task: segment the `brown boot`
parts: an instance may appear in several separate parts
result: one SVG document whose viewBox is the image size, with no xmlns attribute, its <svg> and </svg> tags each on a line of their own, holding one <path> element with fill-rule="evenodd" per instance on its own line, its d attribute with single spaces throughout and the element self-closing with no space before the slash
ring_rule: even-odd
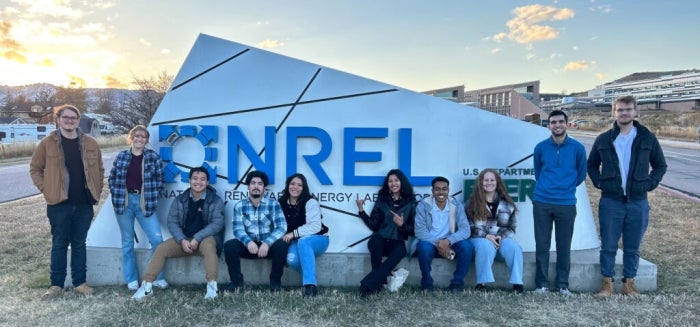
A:
<svg viewBox="0 0 700 327">
<path fill-rule="evenodd" d="M 74 291 L 86 296 L 90 296 L 93 295 L 94 291 L 91 287 L 86 284 L 88 283 L 84 283 L 74 288 Z"/>
<path fill-rule="evenodd" d="M 58 286 L 52 286 L 46 291 L 48 292 L 44 293 L 41 299 L 43 301 L 52 299 L 56 298 L 62 294 L 64 289 Z"/>
<path fill-rule="evenodd" d="M 609 297 L 613 295 L 614 294 L 613 281 L 612 277 L 603 277 L 602 282 L 601 290 L 596 294 L 596 296 L 601 297 Z"/>
<path fill-rule="evenodd" d="M 621 291 L 622 294 L 628 296 L 640 296 L 640 294 L 637 289 L 635 285 L 634 280 L 633 278 L 624 278 L 623 283 Z"/>
</svg>

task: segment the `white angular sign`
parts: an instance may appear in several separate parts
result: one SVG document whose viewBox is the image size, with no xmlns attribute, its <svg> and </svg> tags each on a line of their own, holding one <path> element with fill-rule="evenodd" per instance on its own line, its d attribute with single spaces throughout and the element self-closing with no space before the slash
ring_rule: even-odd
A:
<svg viewBox="0 0 700 327">
<path fill-rule="evenodd" d="M 371 232 L 357 216 L 356 197 L 367 198 L 365 209 L 369 211 L 386 173 L 392 168 L 399 168 L 411 179 L 418 197 L 430 195 L 430 181 L 435 176 L 446 176 L 450 181 L 451 194 L 463 201 L 479 170 L 486 168 L 498 168 L 519 208 L 516 238 L 525 251 L 535 251 L 531 197 L 534 191 L 534 175 L 531 157 L 535 144 L 551 135 L 546 128 L 303 61 L 206 35 L 200 35 L 150 124 L 151 144 L 161 155 L 165 165 L 167 183 L 159 202 L 158 215 L 166 240 L 169 236 L 165 222 L 172 199 L 188 187 L 186 179 L 190 167 L 205 165 L 213 173 L 212 184 L 226 202 L 226 239 L 233 238 L 231 227 L 232 206 L 247 194 L 247 187 L 239 182 L 250 169 L 266 171 L 270 177 L 269 193 L 276 198 L 283 189 L 286 177 L 298 171 L 307 177 L 311 191 L 321 202 L 324 224 L 330 227 L 330 253 L 365 253 L 367 249 L 364 240 Z M 585 185 L 577 189 L 578 211 L 572 245 L 573 250 L 597 248 L 599 244 Z M 88 237 L 88 246 L 121 248 L 120 236 L 110 199 L 108 199 L 90 230 Z M 145 234 L 137 227 L 138 247 L 149 247 Z"/>
</svg>

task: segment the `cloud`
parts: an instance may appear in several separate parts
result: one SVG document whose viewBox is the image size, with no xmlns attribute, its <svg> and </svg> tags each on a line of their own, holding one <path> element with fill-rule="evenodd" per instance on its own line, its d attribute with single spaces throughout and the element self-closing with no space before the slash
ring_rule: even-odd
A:
<svg viewBox="0 0 700 327">
<path fill-rule="evenodd" d="M 7 60 L 14 61 L 21 63 L 26 63 L 27 59 L 25 55 L 26 50 L 22 44 L 21 44 L 11 36 L 12 27 L 13 29 L 12 23 L 5 21 L 0 21 L 0 56 L 6 58 Z"/>
<path fill-rule="evenodd" d="M 36 65 L 46 67 L 53 67 L 54 65 L 53 61 L 51 59 L 47 58 L 45 58 L 35 61 Z"/>
<path fill-rule="evenodd" d="M 257 46 L 264 49 L 269 49 L 276 48 L 284 46 L 284 43 L 277 40 L 266 39 L 263 41 L 258 43 Z"/>
<path fill-rule="evenodd" d="M 21 16 L 24 18 L 34 18 L 42 16 L 49 16 L 57 18 L 77 19 L 83 16 L 83 11 L 70 7 L 70 0 L 10 0 L 23 8 Z"/>
<path fill-rule="evenodd" d="M 87 6 L 89 6 L 100 9 L 107 9 L 115 6 L 116 5 L 114 2 L 110 1 L 103 1 L 89 0 L 85 0 L 81 2 Z"/>
<path fill-rule="evenodd" d="M 496 42 L 502 42 L 508 35 L 505 33 L 501 32 L 493 36 L 492 39 Z"/>
<path fill-rule="evenodd" d="M 607 14 L 608 13 L 612 12 L 612 6 L 610 5 L 600 5 L 593 7 L 589 7 L 589 10 L 594 12 L 597 11 L 602 12 Z"/>
<path fill-rule="evenodd" d="M 119 52 L 111 50 L 108 43 L 115 37 L 111 23 L 103 18 L 103 14 L 116 15 L 110 8 L 114 6 L 114 0 L 10 0 L 0 7 L 0 35 L 0 84 L 17 85 L 39 82 L 46 82 L 58 85 L 75 85 L 97 87 L 114 82 L 102 77 L 116 75 L 114 70 L 123 59 Z M 143 39 L 139 42 L 151 43 Z"/>
<path fill-rule="evenodd" d="M 70 74 L 66 74 L 70 81 L 69 84 L 71 87 L 79 87 L 84 88 L 86 85 L 86 83 L 84 79 L 83 78 L 69 73 Z"/>
<path fill-rule="evenodd" d="M 557 21 L 571 19 L 575 15 L 574 11 L 568 8 L 558 8 L 550 6 L 545 6 L 538 4 L 518 7 L 513 10 L 515 17 L 507 22 L 506 25 L 509 29 L 508 33 L 501 32 L 493 36 L 494 41 L 500 41 L 506 38 L 517 43 L 524 44 L 529 44 L 539 41 L 554 39 L 558 36 L 559 31 L 550 26 L 541 24 L 540 23 L 548 21 Z"/>
<path fill-rule="evenodd" d="M 121 88 L 123 89 L 128 88 L 129 84 L 124 82 L 117 78 L 118 77 L 108 75 L 103 77 L 103 80 L 106 86 L 110 88 Z"/>
<path fill-rule="evenodd" d="M 581 60 L 577 61 L 574 61 L 566 63 L 563 68 L 563 71 L 582 71 L 587 70 L 596 63 L 595 61 L 591 61 L 589 62 L 585 60 Z"/>
<path fill-rule="evenodd" d="M 141 38 L 137 41 L 143 45 L 151 47 L 152 43 L 142 38 Z"/>
</svg>

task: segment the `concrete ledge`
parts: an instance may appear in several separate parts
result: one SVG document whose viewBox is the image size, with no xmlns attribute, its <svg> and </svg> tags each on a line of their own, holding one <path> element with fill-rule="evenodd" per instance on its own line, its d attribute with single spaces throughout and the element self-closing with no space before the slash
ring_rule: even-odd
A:
<svg viewBox="0 0 700 327">
<path fill-rule="evenodd" d="M 317 278 L 320 286 L 357 287 L 361 279 L 372 269 L 368 254 L 340 254 L 334 253 L 324 255 L 317 259 Z M 95 286 L 124 284 L 121 263 L 121 250 L 117 248 L 88 247 L 88 270 L 87 275 L 88 283 Z M 579 292 L 595 292 L 600 288 L 601 282 L 599 262 L 599 249 L 572 251 L 570 279 L 570 289 Z M 203 257 L 184 257 L 167 260 L 164 271 L 166 280 L 173 285 L 204 283 Z M 242 272 L 247 285 L 265 285 L 269 284 L 270 260 L 251 260 L 241 259 Z M 641 259 L 635 283 L 641 292 L 655 291 L 657 287 L 657 265 Z M 432 274 L 436 287 L 447 287 L 454 271 L 454 263 L 444 259 L 434 259 L 432 266 Z M 534 289 L 535 255 L 527 251 L 524 255 L 524 284 L 526 289 Z M 397 266 L 408 269 L 410 273 L 406 284 L 419 286 L 421 274 L 416 257 L 409 260 L 405 259 Z M 509 271 L 503 262 L 496 261 L 494 267 L 495 287 L 510 288 L 508 281 Z M 285 268 L 282 283 L 288 286 L 297 286 L 301 284 L 301 276 L 291 268 Z M 151 250 L 137 249 L 137 261 L 142 276 L 147 266 Z M 222 255 L 219 262 L 219 283 L 229 282 L 227 267 Z M 556 255 L 553 251 L 550 256 L 550 266 L 549 270 L 550 280 L 554 280 L 556 273 L 555 263 Z M 467 286 L 473 286 L 475 282 L 475 273 L 473 263 L 465 280 Z M 622 253 L 619 249 L 616 261 L 616 270 L 619 274 L 622 270 Z M 615 286 L 618 291 L 621 287 L 621 275 L 615 278 Z M 70 277 L 65 285 L 70 286 Z"/>
</svg>

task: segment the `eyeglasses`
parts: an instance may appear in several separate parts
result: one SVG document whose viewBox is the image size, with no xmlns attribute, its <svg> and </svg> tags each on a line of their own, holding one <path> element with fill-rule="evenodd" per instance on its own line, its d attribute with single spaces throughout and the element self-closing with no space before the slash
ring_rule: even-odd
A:
<svg viewBox="0 0 700 327">
<path fill-rule="evenodd" d="M 60 117 L 62 120 L 69 121 L 75 121 L 79 119 L 77 116 L 62 116 Z"/>
</svg>

